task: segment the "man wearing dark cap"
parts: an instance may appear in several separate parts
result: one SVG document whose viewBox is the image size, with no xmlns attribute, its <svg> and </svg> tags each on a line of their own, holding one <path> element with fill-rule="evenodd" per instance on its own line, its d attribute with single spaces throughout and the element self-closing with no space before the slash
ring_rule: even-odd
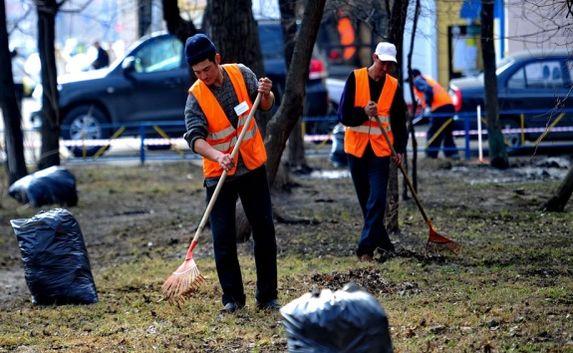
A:
<svg viewBox="0 0 573 353">
<path fill-rule="evenodd" d="M 262 137 L 254 119 L 246 127 L 244 123 L 258 92 L 262 96 L 258 109 L 265 111 L 270 110 L 274 103 L 271 80 L 265 77 L 258 79 L 249 68 L 241 64 L 221 64 L 221 56 L 210 39 L 201 33 L 187 39 L 185 47 L 186 60 L 198 79 L 189 90 L 185 111 L 186 132 L 184 136 L 192 150 L 203 157 L 203 170 L 208 201 L 212 197 L 217 183 L 224 170 L 229 173 L 210 215 L 210 219 L 217 272 L 222 290 L 223 312 L 231 313 L 245 306 L 245 297 L 236 244 L 235 203 L 239 197 L 252 228 L 257 276 L 256 301 L 258 309 L 278 310 L 280 306 L 277 301 L 277 281 L 276 244 L 269 188 L 265 170 L 266 153 Z M 229 156 L 242 129 L 248 129 L 234 159 Z"/>
<path fill-rule="evenodd" d="M 412 74 L 413 88 L 418 100 L 426 112 L 430 114 L 431 125 L 427 132 L 428 145 L 426 151 L 426 155 L 430 158 L 437 158 L 442 142 L 445 156 L 454 159 L 459 159 L 459 157 L 453 136 L 453 129 L 452 118 L 455 113 L 455 109 L 451 98 L 445 89 L 437 82 L 427 75 L 422 75 L 419 69 L 413 69 Z M 406 81 L 410 81 L 409 77 Z"/>
</svg>

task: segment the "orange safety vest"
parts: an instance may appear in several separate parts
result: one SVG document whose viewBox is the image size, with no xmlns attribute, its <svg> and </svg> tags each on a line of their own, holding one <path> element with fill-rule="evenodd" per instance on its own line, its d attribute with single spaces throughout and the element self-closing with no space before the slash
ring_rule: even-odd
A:
<svg viewBox="0 0 573 353">
<path fill-rule="evenodd" d="M 237 64 L 227 64 L 222 66 L 227 73 L 233 86 L 239 102 L 247 102 L 250 109 L 239 117 L 236 130 L 232 125 L 221 106 L 207 85 L 200 80 L 196 81 L 188 91 L 195 97 L 206 118 L 208 134 L 206 138 L 207 143 L 219 151 L 230 154 L 244 126 L 247 117 L 252 105 L 245 82 L 244 78 Z M 239 152 L 234 158 L 234 167 L 227 173 L 232 176 L 236 171 L 237 162 L 239 153 L 245 166 L 250 170 L 256 169 L 265 163 L 267 158 L 266 152 L 262 137 L 254 118 L 249 125 L 239 148 Z M 203 171 L 205 178 L 220 177 L 224 171 L 218 162 L 203 158 Z"/>
<path fill-rule="evenodd" d="M 423 77 L 426 81 L 431 88 L 432 86 L 433 94 L 433 100 L 431 106 L 431 110 L 434 111 L 440 107 L 449 104 L 453 104 L 452 99 L 443 87 L 430 77 L 423 75 Z M 414 89 L 415 93 L 424 108 L 427 106 L 424 93 L 419 91 L 415 86 Z"/>
<path fill-rule="evenodd" d="M 344 148 L 345 152 L 357 157 L 362 157 L 369 142 L 375 155 L 379 157 L 391 156 L 391 148 L 384 137 L 375 117 L 370 117 L 362 125 L 354 127 L 346 127 L 345 135 Z M 387 74 L 386 75 L 385 82 L 377 103 L 378 115 L 387 134 L 391 143 L 393 144 L 394 139 L 390 124 L 390 110 L 398 84 L 397 79 Z M 368 73 L 367 68 L 354 70 L 354 73 L 356 82 L 354 107 L 365 107 L 371 99 L 370 94 Z"/>
</svg>

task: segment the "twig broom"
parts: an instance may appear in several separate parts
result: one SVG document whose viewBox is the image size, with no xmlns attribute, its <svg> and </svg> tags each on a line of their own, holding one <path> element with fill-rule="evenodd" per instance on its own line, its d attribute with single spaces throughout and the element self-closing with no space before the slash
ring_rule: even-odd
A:
<svg viewBox="0 0 573 353">
<path fill-rule="evenodd" d="M 193 252 L 198 243 L 198 239 L 205 225 L 222 187 L 227 176 L 228 172 L 224 170 L 217 184 L 214 192 L 209 202 L 194 236 L 191 241 L 186 254 L 184 262 L 167 278 L 162 287 L 163 297 L 170 301 L 179 303 L 192 296 L 194 293 L 205 280 L 201 274 L 193 258 Z M 231 158 L 233 161 L 237 154 L 241 143 L 252 120 L 260 102 L 261 96 L 259 92 L 256 98 L 231 153 Z"/>
<path fill-rule="evenodd" d="M 461 250 L 461 245 L 455 241 L 450 239 L 447 237 L 436 232 L 430 220 L 421 204 L 412 184 L 402 164 L 399 164 L 398 166 L 403 175 L 405 180 L 424 219 L 429 228 L 429 236 L 426 245 L 426 251 L 433 245 L 444 246 L 457 255 Z M 396 152 L 381 121 L 379 116 L 376 115 L 375 118 L 387 143 L 391 150 L 392 156 L 396 156 Z"/>
</svg>

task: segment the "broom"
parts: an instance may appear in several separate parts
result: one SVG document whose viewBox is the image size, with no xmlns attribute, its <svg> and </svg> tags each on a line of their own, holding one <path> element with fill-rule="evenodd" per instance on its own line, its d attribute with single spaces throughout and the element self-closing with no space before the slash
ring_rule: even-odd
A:
<svg viewBox="0 0 573 353">
<path fill-rule="evenodd" d="M 450 239 L 447 237 L 438 233 L 433 227 L 432 223 L 421 204 L 412 184 L 402 164 L 399 164 L 398 166 L 403 175 L 406 182 L 421 213 L 424 220 L 429 228 L 429 236 L 426 245 L 426 251 L 433 245 L 444 246 L 455 254 L 459 254 L 461 250 L 461 245 L 455 241 Z M 388 136 L 379 116 L 376 115 L 375 117 L 383 135 L 387 143 L 390 147 L 392 156 L 396 156 L 396 152 Z"/>
<path fill-rule="evenodd" d="M 193 258 L 193 252 L 198 243 L 198 239 L 205 225 L 226 178 L 228 173 L 224 170 L 217 184 L 213 194 L 209 202 L 194 236 L 191 241 L 186 254 L 184 262 L 169 276 L 162 286 L 163 297 L 170 301 L 179 303 L 192 296 L 193 294 L 205 280 L 201 274 Z M 234 146 L 230 156 L 233 161 L 237 154 L 242 141 L 261 99 L 260 93 L 258 93 L 252 107 Z"/>
</svg>

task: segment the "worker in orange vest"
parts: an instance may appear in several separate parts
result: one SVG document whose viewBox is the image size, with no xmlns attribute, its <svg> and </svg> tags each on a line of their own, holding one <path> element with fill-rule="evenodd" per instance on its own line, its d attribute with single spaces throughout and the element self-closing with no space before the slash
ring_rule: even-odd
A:
<svg viewBox="0 0 573 353">
<path fill-rule="evenodd" d="M 217 183 L 224 169 L 229 173 L 209 217 L 212 233 L 216 268 L 222 290 L 223 313 L 231 313 L 245 306 L 245 297 L 236 244 L 235 211 L 236 200 L 240 199 L 252 228 L 257 275 L 256 302 L 259 309 L 279 310 L 280 306 L 277 301 L 277 284 L 276 243 L 270 195 L 265 166 L 267 156 L 261 134 L 254 118 L 248 126 L 243 125 L 258 92 L 262 95 L 259 107 L 262 111 L 269 111 L 274 103 L 271 80 L 265 77 L 258 79 L 249 68 L 241 64 L 221 64 L 221 56 L 210 39 L 201 33 L 188 38 L 185 45 L 186 60 L 198 79 L 189 90 L 185 111 L 186 132 L 184 137 L 192 150 L 203 157 L 203 170 L 208 201 L 212 196 Z M 231 159 L 230 154 L 242 129 L 247 129 L 236 157 Z"/>
<path fill-rule="evenodd" d="M 426 151 L 426 155 L 430 158 L 437 158 L 442 142 L 445 156 L 454 159 L 459 159 L 458 153 L 453 136 L 453 127 L 452 118 L 455 113 L 455 109 L 451 98 L 444 88 L 437 82 L 427 75 L 422 75 L 419 69 L 412 69 L 412 75 L 414 90 L 418 100 L 426 112 L 430 114 L 431 125 L 427 133 L 427 139 L 429 142 Z"/>
<path fill-rule="evenodd" d="M 397 65 L 395 45 L 383 41 L 377 45 L 372 57 L 373 63 L 368 67 L 355 70 L 349 75 L 342 95 L 338 113 L 340 122 L 346 126 L 344 148 L 347 154 L 350 171 L 364 219 L 364 223 L 356 253 L 361 262 L 374 260 L 383 261 L 394 255 L 394 249 L 384 225 L 384 216 L 386 204 L 386 195 L 391 149 L 383 135 L 376 118 L 380 118 L 390 140 L 397 152 L 393 162 L 397 164 L 402 163 L 407 142 L 406 117 L 406 107 L 398 80 L 389 74 L 395 70 Z"/>
</svg>

